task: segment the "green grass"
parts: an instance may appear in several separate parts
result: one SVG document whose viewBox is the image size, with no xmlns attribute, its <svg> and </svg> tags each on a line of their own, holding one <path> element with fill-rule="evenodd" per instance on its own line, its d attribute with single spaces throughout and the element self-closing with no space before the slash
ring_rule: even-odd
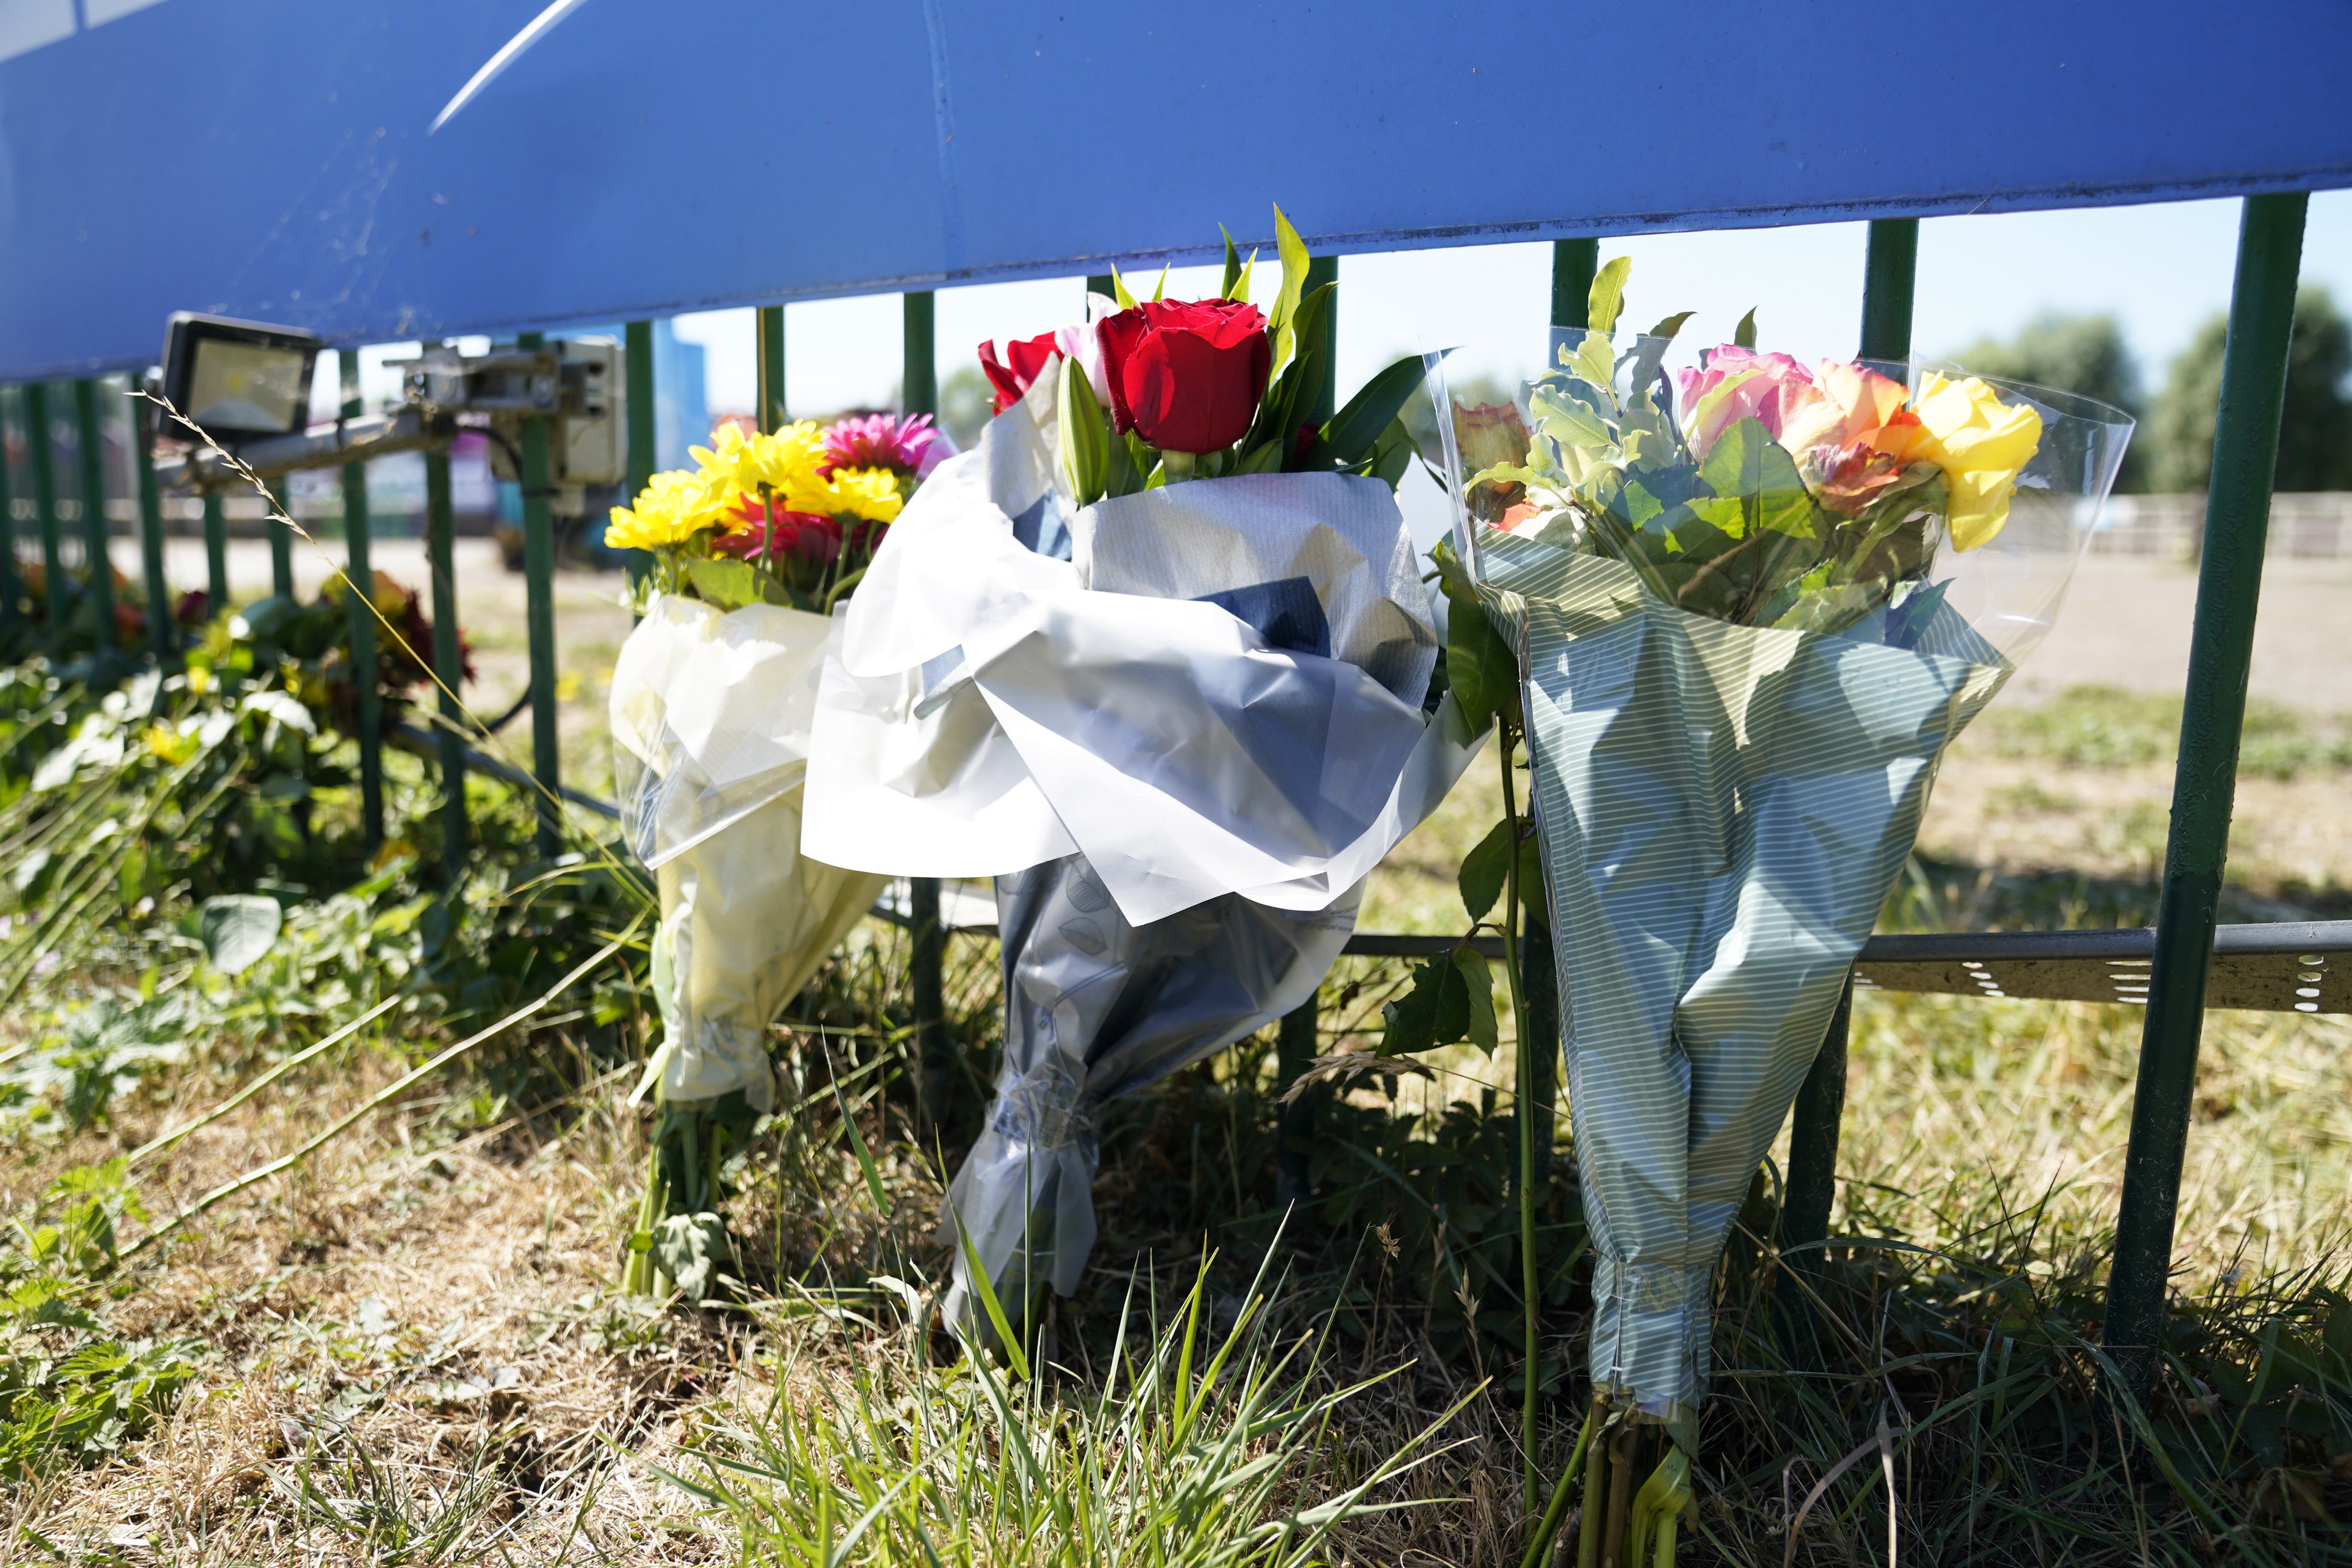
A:
<svg viewBox="0 0 2352 1568">
<path fill-rule="evenodd" d="M 2089 685 L 2072 687 L 2040 706 L 1994 705 L 1976 724 L 1972 739 L 2003 758 L 2042 761 L 2070 768 L 2105 768 L 2169 765 L 2175 754 L 2182 715 L 2182 699 Z M 2242 776 L 2282 780 L 2352 769 L 2352 717 L 2314 717 L 2258 697 L 2248 702 L 2239 763 Z"/>
</svg>

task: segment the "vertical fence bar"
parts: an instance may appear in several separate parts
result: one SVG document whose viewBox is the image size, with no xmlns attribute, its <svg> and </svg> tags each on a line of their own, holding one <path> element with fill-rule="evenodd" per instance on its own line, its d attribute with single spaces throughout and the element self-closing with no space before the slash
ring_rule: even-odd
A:
<svg viewBox="0 0 2352 1568">
<path fill-rule="evenodd" d="M 1317 1086 L 1301 1091 L 1279 1108 L 1276 1120 L 1276 1207 L 1286 1211 L 1308 1199 L 1312 1153 L 1320 1096 Z M 1312 996 L 1278 1021 L 1276 1051 L 1277 1081 L 1288 1093 L 1318 1052 L 1318 995 Z"/>
<path fill-rule="evenodd" d="M 2179 1186 L 2200 1046 L 2206 985 L 2225 860 L 2281 422 L 2307 196 L 2293 193 L 2248 197 L 2243 208 L 2223 366 L 2198 592 L 2156 939 L 2103 1338 L 2131 1395 L 2145 1397 L 2158 1368 Z"/>
<path fill-rule="evenodd" d="M 1850 973 L 1842 999 L 1800 1092 L 1792 1113 L 1791 1146 L 1780 1220 L 1780 1245 L 1792 1248 L 1824 1241 L 1834 1203 L 1835 1174 L 1847 1072 L 1852 981 Z M 1901 361 L 1908 358 L 1915 294 L 1917 229 L 1916 219 L 1873 220 L 1868 231 L 1859 356 L 1869 360 Z M 1817 1270 L 1821 1254 L 1809 1253 L 1801 1266 Z"/>
<path fill-rule="evenodd" d="M 781 306 L 761 308 L 755 312 L 757 341 L 757 417 L 759 429 L 764 434 L 780 430 L 786 420 L 785 329 L 784 308 Z"/>
<path fill-rule="evenodd" d="M 177 651 L 178 636 L 166 572 L 164 531 L 161 500 L 153 468 L 151 445 L 152 405 L 132 390 L 127 390 L 124 403 L 127 439 L 130 444 L 136 488 L 142 560 L 146 591 L 151 649 L 159 661 L 169 660 Z"/>
<path fill-rule="evenodd" d="M 548 422 L 541 416 L 523 419 L 518 476 L 523 507 L 528 637 L 533 744 L 533 772 L 539 785 L 537 845 L 541 857 L 551 860 L 560 852 L 562 841 L 562 801 L 559 790 L 559 742 L 556 689 L 556 660 L 552 596 L 553 543 L 550 498 L 551 470 Z M 527 352 L 542 349 L 546 340 L 541 333 L 520 333 L 517 348 Z"/>
<path fill-rule="evenodd" d="M 74 388 L 81 513 L 86 556 L 87 593 L 93 608 L 97 655 L 103 662 L 112 662 L 120 650 L 115 621 L 103 457 L 96 378 L 77 379 Z"/>
<path fill-rule="evenodd" d="M 1555 951 L 1548 926 L 1526 925 L 1520 945 L 1522 994 L 1528 1014 L 1517 1025 L 1528 1034 L 1531 1060 L 1546 1062 L 1548 1070 L 1539 1073 L 1529 1099 L 1536 1117 L 1535 1142 L 1538 1180 L 1548 1180 L 1556 1129 L 1558 1080 L 1563 1069 L 1562 1006 Z M 1553 243 L 1549 326 L 1554 329 L 1583 329 L 1589 326 L 1590 294 L 1599 266 L 1599 238 L 1561 240 Z M 1546 896 L 1540 885 L 1528 898 L 1538 902 Z M 1528 789 L 1529 810 L 1534 811 L 1532 783 Z"/>
<path fill-rule="evenodd" d="M 917 877 L 909 883 L 910 955 L 910 992 L 914 1013 L 919 1113 L 925 1123 L 935 1125 L 943 1113 L 953 1074 L 944 1021 L 943 975 L 945 941 L 940 916 L 940 885 L 937 879 Z M 935 296 L 928 291 L 903 296 L 901 414 L 937 413 Z"/>
<path fill-rule="evenodd" d="M 1787 1248 L 1825 1240 L 1834 1200 L 1834 1172 L 1845 1093 L 1853 984 L 1850 974 L 1813 1066 L 1801 1087 L 1792 1112 L 1790 1158 L 1781 1217 L 1782 1245 Z M 1821 1254 L 1810 1253 L 1800 1267 L 1816 1268 Z"/>
<path fill-rule="evenodd" d="M 45 614 L 47 632 L 52 643 L 62 634 L 68 612 L 68 585 L 64 575 L 55 468 L 55 442 L 47 382 L 32 382 L 26 387 L 24 402 L 26 442 L 43 559 Z"/>
<path fill-rule="evenodd" d="M 1860 356 L 1870 360 L 1902 361 L 1910 355 L 1918 233 L 1917 219 L 1885 219 L 1871 221 L 1868 230 Z"/>
<path fill-rule="evenodd" d="M 216 614 L 229 603 L 230 589 L 227 564 L 226 522 L 222 497 L 216 488 L 205 488 L 201 497 L 203 535 L 206 562 L 208 610 Z"/>
<path fill-rule="evenodd" d="M 654 324 L 648 320 L 628 322 L 625 329 L 625 356 L 626 428 L 626 496 L 630 504 L 647 487 L 658 460 L 656 393 Z M 626 569 L 633 603 L 653 560 L 649 551 L 628 551 Z"/>
<path fill-rule="evenodd" d="M 347 621 L 351 643 L 364 841 L 372 852 L 383 839 L 381 695 L 377 680 L 378 654 L 371 553 L 372 528 L 365 463 L 344 464 L 341 470 L 343 527 L 347 549 Z M 361 392 L 359 353 L 354 348 L 339 351 L 340 418 L 346 421 L 360 417 L 364 412 Z"/>
<path fill-rule="evenodd" d="M 451 886 L 462 873 L 467 843 L 462 705 L 458 695 L 463 676 L 463 655 L 460 643 L 454 565 L 454 511 L 448 447 L 431 447 L 425 452 L 426 539 L 433 612 L 433 664 L 437 680 L 440 723 L 436 736 L 444 798 L 442 809 L 445 876 Z"/>
<path fill-rule="evenodd" d="M 291 495 L 291 475 L 278 478 L 276 492 L 264 496 L 265 507 L 264 523 L 271 559 L 272 594 L 291 599 L 295 592 L 295 580 L 291 560 L 293 534 L 289 526 L 270 517 L 267 509 L 271 504 L 288 518 L 292 517 Z"/>
<path fill-rule="evenodd" d="M 22 584 L 16 552 L 18 534 L 16 513 L 14 475 L 7 455 L 7 402 L 4 394 L 12 389 L 0 387 L 0 634 L 15 631 L 22 612 Z"/>
<path fill-rule="evenodd" d="M 1583 329 L 1588 327 L 1591 287 L 1598 270 L 1600 242 L 1597 238 L 1559 240 L 1553 243 L 1550 324 L 1557 329 Z"/>
<path fill-rule="evenodd" d="M 1337 329 L 1339 294 L 1335 290 L 1325 311 L 1322 324 L 1324 354 L 1322 374 L 1308 412 L 1308 420 L 1318 427 L 1330 420 L 1336 411 L 1337 369 Z M 1336 256 L 1311 256 L 1302 293 L 1339 281 L 1339 260 Z"/>
</svg>

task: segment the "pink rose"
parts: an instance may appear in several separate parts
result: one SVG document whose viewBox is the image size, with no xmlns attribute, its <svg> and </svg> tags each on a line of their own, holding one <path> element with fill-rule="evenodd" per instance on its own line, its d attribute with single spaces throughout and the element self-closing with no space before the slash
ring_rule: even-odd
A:
<svg viewBox="0 0 2352 1568">
<path fill-rule="evenodd" d="M 1696 455 L 1703 458 L 1723 432 L 1744 418 L 1757 418 L 1777 441 L 1784 428 L 1800 422 L 1824 402 L 1811 372 L 1790 357 L 1778 352 L 1763 355 L 1728 343 L 1712 350 L 1703 369 L 1684 369 L 1675 372 L 1685 434 Z"/>
</svg>

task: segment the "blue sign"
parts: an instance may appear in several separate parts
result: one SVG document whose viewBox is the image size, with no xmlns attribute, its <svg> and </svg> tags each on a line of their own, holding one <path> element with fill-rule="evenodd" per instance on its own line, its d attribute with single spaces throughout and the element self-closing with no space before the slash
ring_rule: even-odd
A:
<svg viewBox="0 0 2352 1568">
<path fill-rule="evenodd" d="M 1266 240 L 1277 200 L 1319 250 L 1343 253 L 1544 237 L 2109 204 L 2352 184 L 2352 116 L 2343 106 L 2352 10 L 2339 0 L 2257 0 L 2231 6 L 2007 0 L 1890 12 L 1832 6 L 1527 4 L 1277 5 L 1205 0 L 1177 7 L 1005 0 L 868 0 L 857 5 L 719 0 L 688 7 L 635 0 L 0 0 L 0 381 L 150 363 L 171 310 L 197 309 L 303 327 L 344 344 L 663 315 L 697 308 L 1202 259 L 1223 223 L 1245 245 Z M 471 78 L 543 14 L 549 23 L 437 131 L 427 130 Z"/>
</svg>

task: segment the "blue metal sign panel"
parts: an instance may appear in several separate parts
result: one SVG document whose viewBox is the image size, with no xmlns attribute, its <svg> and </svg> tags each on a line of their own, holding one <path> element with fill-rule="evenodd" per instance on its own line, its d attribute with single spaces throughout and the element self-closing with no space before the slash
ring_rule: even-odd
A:
<svg viewBox="0 0 2352 1568">
<path fill-rule="evenodd" d="M 427 129 L 471 77 L 543 13 L 537 0 L 0 0 L 0 380 L 124 367 L 152 360 L 169 311 L 194 308 L 302 326 L 341 343 L 461 333 L 1202 257 L 1222 222 L 1245 242 L 1266 235 L 1278 200 L 1319 249 L 1342 252 L 1567 235 L 2105 204 L 2352 184 L 2352 122 L 2339 78 L 2352 50 L 2352 8 L 2336 0 L 2253 0 L 2231 6 L 2005 0 L 1887 13 L 1727 0 L 1709 5 L 1306 4 L 1202 0 L 1179 7 L 1011 0 L 715 1 L 574 0 L 437 131 Z"/>
</svg>

